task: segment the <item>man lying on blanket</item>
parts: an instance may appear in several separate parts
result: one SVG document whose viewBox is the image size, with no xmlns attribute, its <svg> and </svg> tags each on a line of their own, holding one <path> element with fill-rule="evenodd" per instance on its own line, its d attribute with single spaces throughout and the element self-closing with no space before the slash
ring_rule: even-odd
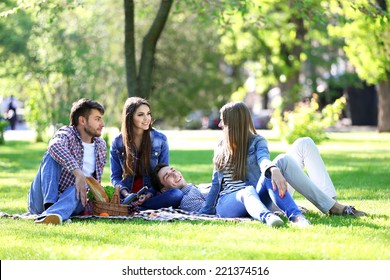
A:
<svg viewBox="0 0 390 280">
<path fill-rule="evenodd" d="M 191 212 L 198 212 L 204 205 L 206 198 L 207 194 L 203 193 L 194 185 L 190 183 L 187 183 L 181 173 L 172 167 L 168 165 L 164 164 L 158 164 L 155 168 L 152 175 L 152 182 L 154 187 L 157 191 L 164 192 L 174 188 L 179 189 L 183 192 L 184 195 L 180 205 L 180 209 Z"/>
</svg>

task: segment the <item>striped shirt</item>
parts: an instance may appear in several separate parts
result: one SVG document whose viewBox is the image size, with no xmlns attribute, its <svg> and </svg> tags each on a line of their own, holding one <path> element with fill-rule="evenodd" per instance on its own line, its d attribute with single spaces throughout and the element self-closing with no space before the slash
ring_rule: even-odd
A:
<svg viewBox="0 0 390 280">
<path fill-rule="evenodd" d="M 223 174 L 222 187 L 220 194 L 221 196 L 225 194 L 227 194 L 238 191 L 246 187 L 246 185 L 244 181 L 240 180 L 234 180 L 232 179 L 233 175 L 233 170 L 232 170 L 230 165 L 228 165 L 224 170 Z"/>
<path fill-rule="evenodd" d="M 48 151 L 53 158 L 55 160 L 63 167 L 61 173 L 59 185 L 59 194 L 69 187 L 75 185 L 75 177 L 72 173 L 72 171 L 78 168 L 83 170 L 83 165 L 84 149 L 81 137 L 76 128 L 72 126 L 62 126 L 55 134 L 49 143 Z M 103 169 L 106 163 L 106 143 L 101 137 L 97 137 L 93 139 L 95 146 L 96 168 L 95 169 L 94 176 L 100 183 L 102 178 Z"/>
<path fill-rule="evenodd" d="M 203 206 L 205 202 L 207 194 L 202 193 L 196 186 L 192 184 L 189 184 L 180 190 L 182 191 L 184 195 L 181 201 L 180 208 L 180 209 L 191 212 L 198 212 Z"/>
</svg>

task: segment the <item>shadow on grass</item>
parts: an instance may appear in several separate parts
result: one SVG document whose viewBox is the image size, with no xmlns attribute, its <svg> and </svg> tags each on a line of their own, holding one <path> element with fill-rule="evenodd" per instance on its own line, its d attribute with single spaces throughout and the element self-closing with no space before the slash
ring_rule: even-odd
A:
<svg viewBox="0 0 390 280">
<path fill-rule="evenodd" d="M 336 216 L 326 215 L 319 213 L 308 211 L 305 215 L 307 219 L 311 222 L 313 226 L 320 225 L 324 226 L 337 227 L 357 227 L 355 228 L 362 227 L 366 227 L 374 229 L 381 229 L 385 230 L 386 227 L 366 221 L 372 219 L 389 219 L 389 215 L 369 215 L 364 217 L 342 216 Z"/>
<path fill-rule="evenodd" d="M 251 223 L 253 224 L 257 224 L 264 226 L 264 230 L 269 227 L 264 224 L 255 220 L 239 220 L 235 221 L 225 220 L 179 220 L 161 221 L 145 220 L 141 218 L 127 219 L 129 220 L 123 219 L 97 218 L 93 219 L 72 218 L 73 223 L 97 224 L 128 225 L 140 225 L 154 227 L 157 225 L 167 224 L 172 223 L 186 225 L 197 225 L 230 226 L 228 225 L 236 226 L 247 225 Z M 383 219 L 388 220 L 390 215 L 370 215 L 366 217 L 338 216 L 322 215 L 324 214 L 308 211 L 305 215 L 312 224 L 313 228 L 319 225 L 333 227 L 368 227 L 374 229 L 386 229 L 386 227 L 371 223 L 366 219 Z M 292 226 L 286 217 L 281 217 L 285 223 L 281 228 L 288 228 Z"/>
</svg>

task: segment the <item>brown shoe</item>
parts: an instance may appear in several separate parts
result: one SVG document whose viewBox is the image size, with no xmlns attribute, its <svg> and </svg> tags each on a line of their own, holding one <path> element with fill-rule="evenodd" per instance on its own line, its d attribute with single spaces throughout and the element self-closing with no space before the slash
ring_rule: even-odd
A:
<svg viewBox="0 0 390 280">
<path fill-rule="evenodd" d="M 62 217 L 60 215 L 56 214 L 49 214 L 49 215 L 42 217 L 37 218 L 35 221 L 35 223 L 40 224 L 62 224 Z"/>
</svg>

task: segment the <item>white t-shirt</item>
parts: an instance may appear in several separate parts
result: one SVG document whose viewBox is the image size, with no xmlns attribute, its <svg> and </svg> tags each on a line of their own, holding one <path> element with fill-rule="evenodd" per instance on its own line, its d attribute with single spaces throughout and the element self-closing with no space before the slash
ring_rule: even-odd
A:
<svg viewBox="0 0 390 280">
<path fill-rule="evenodd" d="M 83 174 L 86 176 L 92 176 L 92 175 L 95 171 L 96 167 L 95 148 L 95 143 L 85 143 L 83 142 L 84 151 L 83 164 Z"/>
</svg>

